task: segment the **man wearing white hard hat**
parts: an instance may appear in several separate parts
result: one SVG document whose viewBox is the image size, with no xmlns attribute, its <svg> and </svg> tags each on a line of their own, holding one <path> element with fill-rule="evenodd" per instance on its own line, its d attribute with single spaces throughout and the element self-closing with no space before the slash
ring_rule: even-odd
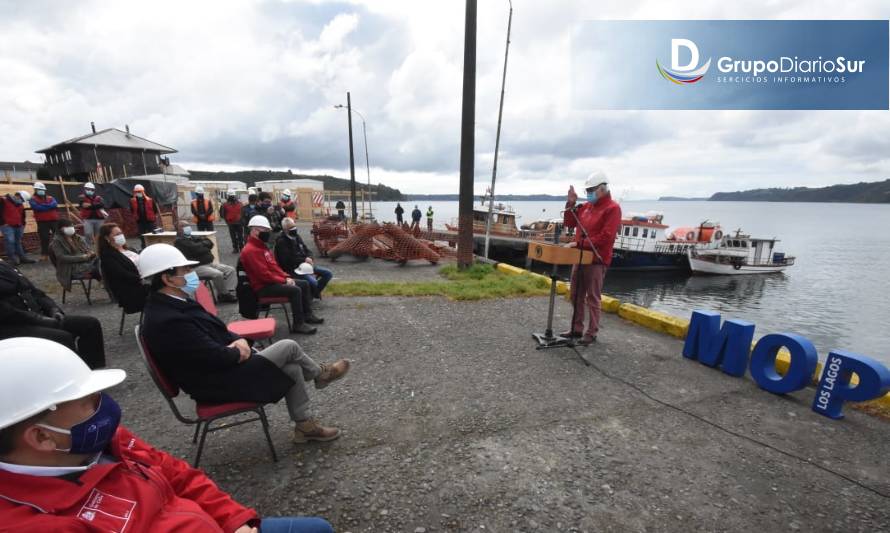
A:
<svg viewBox="0 0 890 533">
<path fill-rule="evenodd" d="M 227 202 L 223 202 L 219 210 L 220 215 L 227 224 L 232 245 L 232 254 L 239 253 L 244 244 L 244 229 L 241 222 L 243 205 L 237 198 L 237 194 L 235 190 L 227 190 Z"/>
<path fill-rule="evenodd" d="M 211 200 L 205 197 L 203 186 L 197 185 L 194 190 L 195 196 L 191 203 L 191 211 L 193 215 L 193 221 L 196 225 L 199 231 L 213 231 L 213 223 L 215 219 L 213 204 Z"/>
<path fill-rule="evenodd" d="M 260 518 L 255 511 L 236 502 L 201 471 L 148 444 L 121 425 L 122 409 L 106 391 L 124 381 L 126 374 L 120 369 L 90 370 L 71 350 L 49 340 L 20 337 L 0 341 L 0 450 L 0 524 L 7 531 L 223 531 L 240 533 L 289 531 L 293 533 L 334 531 L 326 521 L 316 518 Z"/>
<path fill-rule="evenodd" d="M 256 215 L 248 221 L 249 238 L 240 255 L 240 263 L 248 278 L 252 289 L 258 297 L 272 297 L 285 296 L 290 300 L 293 319 L 292 332 L 302 334 L 314 334 L 317 330 L 309 324 L 323 324 L 323 319 L 315 315 L 312 310 L 312 290 L 305 280 L 297 280 L 282 270 L 267 245 L 271 237 L 271 225 L 263 215 Z"/>
<path fill-rule="evenodd" d="M 293 199 L 291 189 L 285 189 L 281 194 L 279 204 L 279 208 L 284 212 L 286 217 L 292 217 L 296 209 L 296 204 Z"/>
<path fill-rule="evenodd" d="M 40 182 L 35 182 L 33 186 L 34 193 L 29 202 L 37 226 L 41 249 L 41 260 L 47 260 L 49 252 L 50 240 L 55 235 L 59 219 L 58 203 L 55 198 L 47 193 L 46 186 Z"/>
<path fill-rule="evenodd" d="M 564 225 L 568 228 L 576 228 L 574 240 L 566 246 L 593 251 L 595 258 L 593 264 L 573 266 L 571 282 L 571 299 L 573 306 L 573 315 L 571 329 L 562 335 L 567 337 L 580 338 L 579 344 L 586 345 L 595 342 L 599 327 L 602 286 L 606 271 L 612 259 L 612 249 L 621 221 L 621 208 L 611 197 L 608 178 L 602 171 L 595 171 L 589 175 L 585 183 L 586 202 L 577 206 L 578 195 L 570 185 L 564 216 Z M 584 329 L 585 312 L 590 315 L 588 327 Z"/>
<path fill-rule="evenodd" d="M 143 235 L 154 231 L 159 212 L 159 209 L 152 198 L 148 196 L 142 184 L 136 184 L 133 189 L 133 195 L 130 201 L 130 209 L 137 227 L 141 243 L 143 249 L 146 247 L 145 240 Z"/>
<path fill-rule="evenodd" d="M 83 222 L 84 236 L 90 246 L 94 246 L 96 237 L 99 233 L 101 227 L 108 215 L 102 197 L 96 193 L 95 184 L 88 182 L 84 184 L 83 192 L 78 198 L 78 202 L 80 210 L 79 215 Z"/>
<path fill-rule="evenodd" d="M 308 414 L 309 397 L 306 382 L 312 380 L 319 389 L 344 376 L 350 368 L 349 360 L 341 359 L 332 363 L 317 363 L 293 340 L 282 340 L 261 351 L 253 350 L 244 339 L 230 332 L 222 321 L 205 310 L 193 298 L 199 282 L 193 268 L 196 262 L 187 260 L 177 248 L 164 244 L 156 244 L 148 247 L 141 253 L 139 267 L 142 278 L 151 280 L 151 293 L 144 311 L 142 334 L 149 349 L 166 375 L 196 400 L 211 403 L 246 402 L 270 403 L 285 398 L 290 416 L 295 425 L 294 439 L 297 443 L 332 440 L 339 437 L 339 430 L 322 426 Z"/>
</svg>

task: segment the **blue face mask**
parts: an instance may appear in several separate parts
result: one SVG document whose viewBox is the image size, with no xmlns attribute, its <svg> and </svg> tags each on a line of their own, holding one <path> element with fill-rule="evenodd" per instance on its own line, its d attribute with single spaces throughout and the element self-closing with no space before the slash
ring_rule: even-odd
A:
<svg viewBox="0 0 890 533">
<path fill-rule="evenodd" d="M 595 203 L 597 199 L 595 191 L 588 191 L 587 194 L 587 200 L 590 202 Z"/>
<path fill-rule="evenodd" d="M 42 197 L 46 195 L 46 192 L 43 190 L 38 190 L 34 192 L 37 196 L 41 196 Z"/>
<path fill-rule="evenodd" d="M 186 236 L 191 236 L 192 232 L 192 228 L 189 226 L 187 226 L 183 228 L 183 234 Z"/>
<path fill-rule="evenodd" d="M 112 439 L 120 423 L 121 413 L 120 406 L 107 394 L 103 392 L 100 395 L 99 404 L 95 412 L 88 418 L 74 425 L 68 430 L 45 424 L 35 424 L 46 429 L 71 436 L 71 447 L 67 449 L 56 449 L 71 454 L 94 454 L 105 450 Z"/>
<path fill-rule="evenodd" d="M 84 191 L 85 195 L 89 197 L 93 196 L 94 192 L 95 191 L 89 190 L 88 189 Z"/>
<path fill-rule="evenodd" d="M 180 289 L 191 297 L 195 297 L 194 296 L 200 284 L 200 280 L 196 272 L 191 272 L 182 277 L 186 280 L 186 285 L 182 287 L 179 287 Z"/>
</svg>

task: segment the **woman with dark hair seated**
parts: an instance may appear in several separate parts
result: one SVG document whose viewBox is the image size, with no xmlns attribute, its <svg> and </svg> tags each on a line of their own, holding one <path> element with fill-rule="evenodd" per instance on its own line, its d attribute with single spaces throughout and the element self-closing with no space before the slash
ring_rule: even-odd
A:
<svg viewBox="0 0 890 533">
<path fill-rule="evenodd" d="M 75 233 L 74 225 L 70 220 L 60 219 L 53 239 L 49 248 L 51 260 L 55 266 L 57 279 L 66 291 L 71 291 L 72 279 L 83 279 L 88 273 L 93 279 L 102 280 L 96 260 L 96 252 L 90 249 L 83 238 Z"/>
<path fill-rule="evenodd" d="M 127 314 L 141 312 L 144 307 L 148 288 L 142 283 L 134 258 L 138 261 L 138 255 L 126 248 L 126 238 L 118 225 L 114 223 L 108 223 L 101 226 L 97 242 L 97 250 L 101 263 L 101 270 L 107 287 L 119 305 Z"/>
</svg>

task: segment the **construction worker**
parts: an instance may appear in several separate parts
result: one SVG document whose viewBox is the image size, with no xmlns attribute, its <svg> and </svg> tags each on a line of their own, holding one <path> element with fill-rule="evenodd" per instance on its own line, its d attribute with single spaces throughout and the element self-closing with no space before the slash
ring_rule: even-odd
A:
<svg viewBox="0 0 890 533">
<path fill-rule="evenodd" d="M 34 193 L 29 202 L 37 225 L 38 233 L 41 249 L 41 260 L 48 260 L 50 240 L 55 235 L 59 218 L 58 204 L 55 198 L 47 194 L 46 186 L 40 182 L 35 182 L 33 187 Z"/>
<path fill-rule="evenodd" d="M 79 215 L 83 222 L 83 226 L 84 236 L 91 247 L 95 245 L 95 238 L 108 215 L 101 197 L 95 193 L 95 184 L 88 182 L 83 186 L 83 193 L 78 197 L 78 202 L 80 210 Z"/>
<path fill-rule="evenodd" d="M 133 214 L 137 227 L 141 243 L 143 250 L 146 246 L 144 238 L 144 234 L 153 232 L 156 226 L 156 222 L 159 212 L 158 208 L 152 199 L 145 192 L 144 185 L 138 184 L 133 187 L 133 196 L 130 200 L 130 209 Z"/>
<path fill-rule="evenodd" d="M 0 524 L 9 531 L 222 531 L 238 533 L 266 532 L 331 533 L 334 529 L 321 518 L 260 518 L 256 511 L 237 503 L 202 471 L 191 467 L 184 461 L 146 443 L 121 424 L 122 409 L 106 391 L 123 382 L 127 375 L 122 369 L 91 370 L 69 349 L 50 340 L 19 337 L 0 341 L 0 459 Z"/>
<path fill-rule="evenodd" d="M 428 208 L 426 212 L 427 226 L 429 232 L 432 232 L 433 226 L 433 220 L 434 212 L 432 207 L 431 204 Z"/>
<path fill-rule="evenodd" d="M 15 265 L 32 263 L 36 262 L 26 256 L 23 246 L 23 240 L 25 221 L 24 203 L 30 200 L 30 194 L 25 191 L 19 191 L 12 194 L 7 194 L 0 199 L 0 219 L 2 223 L 0 229 L 4 238 L 4 244 L 7 259 Z"/>
<path fill-rule="evenodd" d="M 194 190 L 195 196 L 191 203 L 191 211 L 193 215 L 193 221 L 196 225 L 199 231 L 213 231 L 213 223 L 215 218 L 212 201 L 205 197 L 203 186 L 197 185 Z"/>
<path fill-rule="evenodd" d="M 342 220 L 340 221 L 345 220 L 345 207 L 346 207 L 343 201 L 342 200 L 338 200 L 335 205 L 335 209 L 337 210 L 339 219 Z"/>
<path fill-rule="evenodd" d="M 589 175 L 585 183 L 587 202 L 576 207 L 577 194 L 572 185 L 569 189 L 564 216 L 564 227 L 577 228 L 574 240 L 565 246 L 586 250 L 593 250 L 595 258 L 592 264 L 573 266 L 571 282 L 571 299 L 573 306 L 572 328 L 562 336 L 580 338 L 579 344 L 586 345 L 595 342 L 599 326 L 602 285 L 607 268 L 611 262 L 613 245 L 621 222 L 621 207 L 611 199 L 608 177 L 601 171 L 595 171 Z M 588 329 L 584 330 L 585 311 L 589 312 L 590 318 Z"/>
<path fill-rule="evenodd" d="M 238 201 L 236 191 L 230 189 L 227 193 L 227 200 L 220 207 L 220 215 L 227 224 L 232 244 L 232 253 L 239 253 L 244 244 L 244 232 L 242 224 L 242 211 L 243 205 Z"/>
<path fill-rule="evenodd" d="M 284 212 L 285 216 L 294 216 L 292 215 L 296 208 L 296 202 L 292 198 L 292 194 L 290 189 L 285 189 L 282 193 L 280 198 L 279 205 L 282 212 Z"/>
</svg>

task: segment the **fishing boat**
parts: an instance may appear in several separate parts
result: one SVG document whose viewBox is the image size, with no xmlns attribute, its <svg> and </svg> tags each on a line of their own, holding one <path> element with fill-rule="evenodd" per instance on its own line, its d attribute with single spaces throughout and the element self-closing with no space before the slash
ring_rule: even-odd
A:
<svg viewBox="0 0 890 533">
<path fill-rule="evenodd" d="M 725 235 L 717 248 L 698 250 L 694 249 L 688 250 L 688 260 L 690 268 L 694 274 L 727 275 L 743 275 L 773 273 L 781 272 L 794 264 L 795 258 L 773 250 L 778 239 L 772 238 L 754 238 L 737 230 L 734 235 Z"/>
<path fill-rule="evenodd" d="M 496 235 L 514 237 L 519 237 L 523 234 L 516 224 L 516 214 L 511 206 L 500 203 L 494 203 L 490 199 L 490 195 L 486 194 L 479 205 L 474 205 L 473 210 L 473 233 L 479 235 L 485 235 L 487 223 L 489 216 L 489 210 L 491 207 L 491 224 L 490 231 L 491 235 Z M 446 228 L 450 231 L 458 231 L 458 220 L 453 220 L 451 224 L 446 223 Z M 487 204 L 486 200 L 491 201 L 492 205 Z"/>
<path fill-rule="evenodd" d="M 724 234 L 718 223 L 706 221 L 694 227 L 680 227 L 669 231 L 669 226 L 663 224 L 663 214 L 655 212 L 649 212 L 645 214 L 631 215 L 622 219 L 613 249 L 613 255 L 610 270 L 635 271 L 689 271 L 687 255 L 690 250 L 702 250 L 718 246 Z"/>
</svg>

